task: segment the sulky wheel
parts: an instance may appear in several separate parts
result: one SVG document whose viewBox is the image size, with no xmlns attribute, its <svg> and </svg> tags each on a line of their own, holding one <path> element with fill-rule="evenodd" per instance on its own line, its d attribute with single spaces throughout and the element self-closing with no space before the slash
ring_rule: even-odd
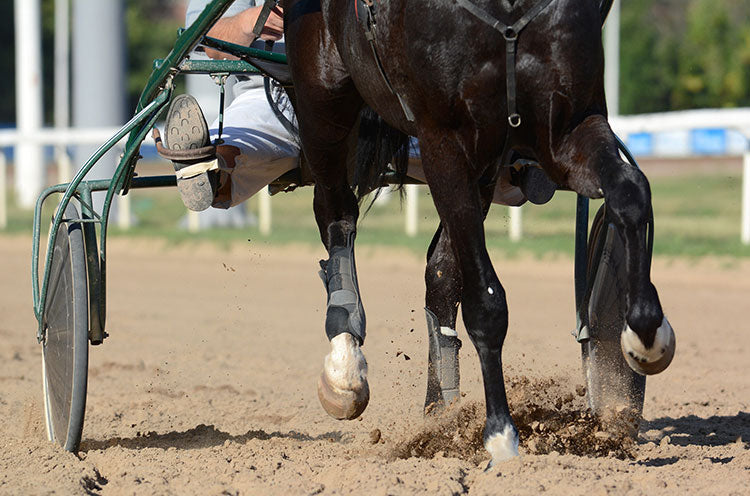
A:
<svg viewBox="0 0 750 496">
<path fill-rule="evenodd" d="M 76 208 L 71 204 L 66 209 L 61 223 L 58 229 L 53 251 L 46 303 L 43 316 L 45 325 L 42 360 L 45 415 L 48 438 L 70 452 L 76 451 L 81 440 L 86 398 L 88 358 L 88 304 L 86 262 L 82 228 Z"/>
<path fill-rule="evenodd" d="M 594 218 L 588 245 L 588 266 L 587 281 L 588 293 L 589 339 L 582 343 L 582 357 L 589 407 L 596 413 L 606 416 L 614 415 L 636 429 L 642 413 L 645 390 L 645 377 L 636 373 L 627 365 L 620 348 L 620 335 L 625 327 L 625 264 L 623 243 L 614 225 L 607 220 L 606 205 L 602 205 Z"/>
</svg>

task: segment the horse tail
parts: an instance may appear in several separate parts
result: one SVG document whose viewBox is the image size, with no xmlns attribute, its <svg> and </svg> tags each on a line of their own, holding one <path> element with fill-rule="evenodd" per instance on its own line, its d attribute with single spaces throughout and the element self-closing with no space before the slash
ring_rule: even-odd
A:
<svg viewBox="0 0 750 496">
<path fill-rule="evenodd" d="M 410 137 L 386 123 L 376 112 L 369 107 L 365 107 L 360 114 L 356 160 L 352 184 L 358 199 L 360 203 L 366 195 L 375 189 L 376 193 L 372 198 L 368 211 L 379 194 L 379 188 L 383 186 L 386 175 L 391 173 L 398 179 L 397 188 L 402 195 L 403 180 L 406 176 L 408 166 Z"/>
</svg>

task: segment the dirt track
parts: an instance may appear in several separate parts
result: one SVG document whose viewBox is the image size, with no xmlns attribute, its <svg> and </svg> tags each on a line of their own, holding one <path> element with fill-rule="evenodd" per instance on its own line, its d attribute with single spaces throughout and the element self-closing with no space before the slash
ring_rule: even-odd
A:
<svg viewBox="0 0 750 496">
<path fill-rule="evenodd" d="M 477 449 L 462 458 L 451 458 L 450 443 L 429 458 L 396 458 L 411 440 L 437 430 L 422 420 L 426 351 L 423 305 L 423 260 L 408 253 L 364 248 L 358 251 L 359 273 L 368 320 L 368 342 L 364 349 L 370 365 L 371 404 L 359 421 L 339 422 L 327 417 L 317 402 L 315 383 L 328 347 L 323 330 L 324 291 L 316 272 L 322 249 L 266 246 L 255 242 L 225 252 L 207 245 L 170 248 L 152 241 L 112 240 L 109 260 L 108 339 L 102 347 L 91 347 L 88 406 L 81 451 L 76 457 L 46 442 L 42 417 L 40 347 L 35 343 L 29 276 L 29 240 L 0 237 L 0 419 L 0 494 L 351 494 L 749 494 L 750 478 L 750 263 L 655 261 L 654 276 L 664 306 L 677 333 L 678 352 L 670 370 L 648 381 L 644 423 L 632 459 L 582 457 L 569 454 L 524 455 L 484 474 L 485 452 Z M 508 294 L 512 318 L 504 352 L 507 376 L 518 378 L 510 393 L 528 400 L 537 392 L 565 397 L 580 383 L 579 350 L 569 333 L 573 326 L 572 262 L 565 260 L 504 259 L 493 257 Z M 460 330 L 465 345 L 461 355 L 466 424 L 479 422 L 472 401 L 483 401 L 477 358 L 466 335 Z M 370 432 L 379 428 L 383 443 L 371 445 Z M 472 446 L 458 429 L 454 442 Z M 455 415 L 437 426 L 448 431 Z"/>
</svg>

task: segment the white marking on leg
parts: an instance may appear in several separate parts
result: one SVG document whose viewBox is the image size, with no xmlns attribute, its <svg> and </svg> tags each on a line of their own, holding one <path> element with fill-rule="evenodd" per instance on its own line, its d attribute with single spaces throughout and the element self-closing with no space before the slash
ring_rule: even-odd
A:
<svg viewBox="0 0 750 496">
<path fill-rule="evenodd" d="M 490 287 L 488 287 L 487 290 L 490 295 L 493 295 L 494 294 L 494 290 Z"/>
<path fill-rule="evenodd" d="M 442 335 L 447 336 L 457 337 L 458 335 L 456 330 L 446 326 L 440 326 L 440 331 Z"/>
<path fill-rule="evenodd" d="M 651 348 L 646 348 L 638 335 L 628 325 L 621 335 L 621 342 L 623 350 L 636 360 L 642 363 L 651 363 L 660 359 L 667 350 L 673 331 L 667 319 L 664 315 L 662 323 L 656 332 L 654 342 Z"/>
<path fill-rule="evenodd" d="M 492 464 L 518 456 L 519 456 L 518 447 L 519 442 L 517 433 L 511 425 L 506 425 L 504 429 L 501 433 L 494 434 L 488 438 L 485 443 L 485 447 L 492 457 L 491 465 Z"/>
<path fill-rule="evenodd" d="M 343 333 L 336 336 L 330 341 L 333 350 L 326 357 L 324 363 L 324 370 L 331 386 L 335 389 L 349 391 L 358 391 L 366 385 L 367 363 L 358 343 L 350 333 Z"/>
</svg>

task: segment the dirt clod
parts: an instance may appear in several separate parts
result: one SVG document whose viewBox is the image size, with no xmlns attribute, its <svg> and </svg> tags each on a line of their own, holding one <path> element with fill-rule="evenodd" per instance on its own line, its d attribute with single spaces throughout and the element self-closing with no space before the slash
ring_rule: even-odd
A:
<svg viewBox="0 0 750 496">
<path fill-rule="evenodd" d="M 380 430 L 376 428 L 376 429 L 372 430 L 369 434 L 370 443 L 374 445 L 378 443 L 381 439 L 381 435 L 382 435 Z"/>
</svg>

